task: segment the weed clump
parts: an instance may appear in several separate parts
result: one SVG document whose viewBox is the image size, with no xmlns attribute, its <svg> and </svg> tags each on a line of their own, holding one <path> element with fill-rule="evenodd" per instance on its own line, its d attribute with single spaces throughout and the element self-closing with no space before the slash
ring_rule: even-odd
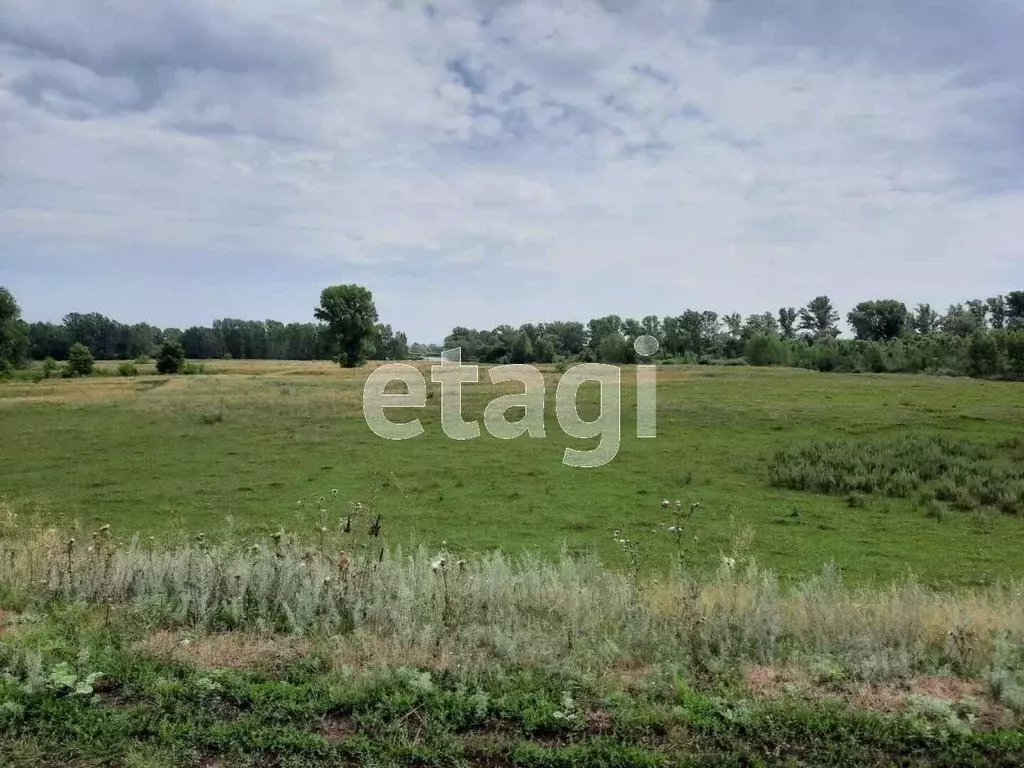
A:
<svg viewBox="0 0 1024 768">
<path fill-rule="evenodd" d="M 1024 513 L 1024 440 L 1019 439 L 994 443 L 984 443 L 942 436 L 915 436 L 852 441 L 823 441 L 785 449 L 776 454 L 767 467 L 769 479 L 774 486 L 848 497 L 850 507 L 863 506 L 852 501 L 859 494 L 913 499 L 922 505 L 934 500 L 964 512 L 988 507 L 1014 516 Z"/>
</svg>

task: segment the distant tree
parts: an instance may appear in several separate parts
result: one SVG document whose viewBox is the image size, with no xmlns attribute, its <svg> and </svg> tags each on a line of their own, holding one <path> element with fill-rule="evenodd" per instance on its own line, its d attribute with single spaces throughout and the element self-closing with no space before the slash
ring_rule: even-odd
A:
<svg viewBox="0 0 1024 768">
<path fill-rule="evenodd" d="M 770 312 L 764 312 L 764 313 L 748 316 L 744 324 L 741 336 L 744 341 L 749 340 L 756 336 L 779 337 L 779 325 L 774 315 Z"/>
<path fill-rule="evenodd" d="M 720 325 L 717 314 L 713 312 L 687 309 L 670 323 L 666 317 L 666 329 L 671 328 L 672 336 L 671 342 L 666 332 L 666 341 L 674 347 L 673 352 L 697 355 L 704 355 L 711 351 L 718 341 L 718 333 Z"/>
<path fill-rule="evenodd" d="M 974 299 L 966 302 L 966 310 L 977 321 L 979 328 L 983 329 L 987 328 L 987 323 L 988 305 L 986 300 L 978 299 Z"/>
<path fill-rule="evenodd" d="M 1024 329 L 1024 291 L 1014 291 L 1006 294 L 1006 327 L 1013 329 Z"/>
<path fill-rule="evenodd" d="M 812 337 L 834 337 L 838 335 L 838 330 L 836 325 L 840 319 L 828 296 L 822 295 L 811 300 L 808 305 L 800 310 L 800 318 L 799 329 L 809 332 Z"/>
<path fill-rule="evenodd" d="M 920 334 L 927 335 L 939 330 L 942 318 L 928 303 L 920 303 L 912 314 L 910 320 L 910 324 L 913 329 Z"/>
<path fill-rule="evenodd" d="M 591 319 L 588 323 L 589 337 L 589 346 L 592 352 L 596 352 L 600 348 L 601 344 L 605 337 L 610 336 L 620 336 L 620 330 L 622 325 L 622 321 L 620 317 L 616 315 L 609 315 L 603 317 Z"/>
<path fill-rule="evenodd" d="M 20 308 L 10 291 L 4 287 L 0 287 L 0 372 L 6 371 L 17 363 L 22 354 L 22 350 L 28 346 L 28 328 L 21 320 Z"/>
<path fill-rule="evenodd" d="M 1006 349 L 1007 361 L 1010 369 L 1014 376 L 1018 378 L 1024 378 L 1024 332 L 1014 332 L 1007 334 L 1006 340 Z"/>
<path fill-rule="evenodd" d="M 998 295 L 987 299 L 987 306 L 990 317 L 991 325 L 993 329 L 1002 329 L 1005 327 L 1007 310 L 1005 296 Z"/>
<path fill-rule="evenodd" d="M 661 343 L 663 342 L 663 329 L 661 321 L 659 317 L 655 315 L 648 315 L 641 320 L 641 324 L 644 334 L 652 336 Z"/>
<path fill-rule="evenodd" d="M 520 331 L 513 337 L 509 354 L 509 362 L 515 364 L 524 364 L 533 362 L 534 358 L 533 345 L 527 333 Z"/>
<path fill-rule="evenodd" d="M 627 344 L 621 333 L 616 332 L 604 335 L 596 351 L 597 360 L 604 363 L 619 364 L 632 363 L 635 359 L 635 354 L 633 348 Z"/>
<path fill-rule="evenodd" d="M 355 367 L 365 362 L 365 349 L 368 341 L 372 339 L 378 317 L 372 294 L 368 289 L 354 284 L 329 286 L 322 291 L 319 305 L 314 312 L 316 319 L 326 324 L 330 332 L 338 341 L 338 362 L 344 367 Z"/>
<path fill-rule="evenodd" d="M 377 324 L 375 328 L 374 337 L 372 343 L 374 355 L 375 359 L 386 360 L 391 359 L 388 355 L 394 342 L 394 333 L 390 324 Z"/>
<path fill-rule="evenodd" d="M 551 336 L 554 342 L 557 354 L 564 357 L 576 356 L 582 354 L 586 345 L 586 329 L 582 323 L 574 321 L 558 321 L 547 324 L 546 332 Z"/>
<path fill-rule="evenodd" d="M 989 376 L 999 372 L 1000 364 L 1000 356 L 998 347 L 995 340 L 991 334 L 978 330 L 973 333 L 968 346 L 969 372 L 971 376 Z"/>
<path fill-rule="evenodd" d="M 627 344 L 631 344 L 637 338 L 644 335 L 645 331 L 641 323 L 633 318 L 627 318 L 622 322 L 621 331 L 625 338 Z"/>
<path fill-rule="evenodd" d="M 549 363 L 553 361 L 556 355 L 556 348 L 554 338 L 549 335 L 544 335 L 537 338 L 533 345 L 533 352 L 535 361 L 539 363 Z"/>
<path fill-rule="evenodd" d="M 950 305 L 941 322 L 942 331 L 947 335 L 959 337 L 967 337 L 982 329 L 982 323 L 978 320 L 977 315 L 971 312 L 961 304 Z"/>
<path fill-rule="evenodd" d="M 792 341 L 796 336 L 796 324 L 798 317 L 798 313 L 796 309 L 792 307 L 784 307 L 779 309 L 778 314 L 778 323 L 782 338 Z"/>
<path fill-rule="evenodd" d="M 80 342 L 75 342 L 69 349 L 67 362 L 69 372 L 74 376 L 87 376 L 92 373 L 94 362 L 94 358 L 89 348 Z"/>
<path fill-rule="evenodd" d="M 725 324 L 728 335 L 735 339 L 739 339 L 742 335 L 743 329 L 743 320 L 740 314 L 735 312 L 723 316 L 723 323 Z"/>
<path fill-rule="evenodd" d="M 907 308 L 903 303 L 893 299 L 882 299 L 859 303 L 846 317 L 854 331 L 857 339 L 871 341 L 883 341 L 899 338 L 907 327 L 908 313 Z"/>
<path fill-rule="evenodd" d="M 388 355 L 387 359 L 392 360 L 406 360 L 409 356 L 407 335 L 403 332 L 399 331 L 394 334 L 392 340 L 391 344 L 387 351 Z"/>
<path fill-rule="evenodd" d="M 89 348 L 95 358 L 108 360 L 116 359 L 118 343 L 121 333 L 120 324 L 113 320 L 99 313 L 93 312 L 88 314 L 72 313 L 65 316 L 62 321 L 71 342 L 78 342 Z"/>
<path fill-rule="evenodd" d="M 158 373 L 166 375 L 176 374 L 180 371 L 185 361 L 186 355 L 185 350 L 179 342 L 175 341 L 167 341 L 162 346 L 158 354 L 157 359 L 156 366 Z"/>
</svg>

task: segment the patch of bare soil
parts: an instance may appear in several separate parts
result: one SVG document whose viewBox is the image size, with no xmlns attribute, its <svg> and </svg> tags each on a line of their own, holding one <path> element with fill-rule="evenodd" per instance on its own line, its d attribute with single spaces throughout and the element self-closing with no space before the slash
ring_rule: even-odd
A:
<svg viewBox="0 0 1024 768">
<path fill-rule="evenodd" d="M 773 699 L 788 695 L 806 699 L 818 700 L 827 697 L 839 698 L 854 708 L 889 713 L 900 713 L 907 709 L 908 702 L 912 697 L 923 696 L 953 705 L 967 701 L 977 707 L 979 715 L 975 726 L 982 730 L 995 730 L 1012 726 L 1013 716 L 1008 710 L 987 698 L 980 681 L 948 677 L 920 676 L 904 682 L 886 683 L 864 683 L 835 686 L 827 686 L 816 683 L 797 668 L 757 666 L 747 670 L 745 677 L 747 690 L 756 698 Z"/>
<path fill-rule="evenodd" d="M 329 714 L 324 719 L 320 726 L 315 732 L 332 742 L 342 741 L 356 734 L 358 730 L 356 725 L 351 718 L 343 715 L 335 714 Z"/>
</svg>

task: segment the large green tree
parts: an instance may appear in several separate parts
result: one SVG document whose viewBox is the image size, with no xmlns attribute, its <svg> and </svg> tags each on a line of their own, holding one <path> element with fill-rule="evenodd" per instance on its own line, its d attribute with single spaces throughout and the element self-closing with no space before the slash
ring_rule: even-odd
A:
<svg viewBox="0 0 1024 768">
<path fill-rule="evenodd" d="M 4 371 L 20 361 L 27 343 L 27 326 L 21 321 L 20 308 L 9 290 L 0 285 L 0 372 Z"/>
<path fill-rule="evenodd" d="M 904 303 L 893 299 L 882 299 L 859 303 L 847 316 L 847 320 L 855 332 L 857 338 L 861 340 L 880 341 L 895 339 L 902 335 L 908 324 L 908 311 Z"/>
<path fill-rule="evenodd" d="M 800 310 L 800 329 L 807 331 L 814 337 L 834 337 L 839 334 L 836 325 L 839 320 L 839 315 L 835 310 L 828 296 L 822 295 L 811 300 L 808 305 Z"/>
<path fill-rule="evenodd" d="M 314 311 L 315 318 L 327 325 L 330 333 L 337 339 L 339 351 L 337 360 L 344 367 L 355 367 L 365 362 L 366 345 L 374 339 L 378 317 L 371 290 L 354 284 L 328 286 L 321 293 L 320 304 Z"/>
<path fill-rule="evenodd" d="M 916 311 L 911 314 L 910 322 L 911 326 L 917 333 L 925 335 L 933 333 L 940 328 L 942 317 L 927 303 L 920 303 L 917 307 Z"/>
<path fill-rule="evenodd" d="M 778 323 L 780 330 L 780 334 L 784 339 L 791 340 L 796 338 L 796 324 L 798 317 L 798 313 L 796 309 L 792 307 L 781 307 L 778 312 Z"/>
</svg>

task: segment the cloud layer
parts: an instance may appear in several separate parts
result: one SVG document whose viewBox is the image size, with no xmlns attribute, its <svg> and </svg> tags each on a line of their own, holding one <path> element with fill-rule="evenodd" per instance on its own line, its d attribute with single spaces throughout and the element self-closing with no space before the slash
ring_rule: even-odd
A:
<svg viewBox="0 0 1024 768">
<path fill-rule="evenodd" d="M 941 302 L 1024 286 L 1018 222 L 1024 221 L 1024 56 L 1014 41 L 1024 37 L 1024 15 L 1016 2 L 988 0 L 938 10 L 931 4 L 718 1 L 660 2 L 320 2 L 316 0 L 194 0 L 172 4 L 115 0 L 6 0 L 0 10 L 0 282 L 11 286 L 32 318 L 95 309 L 127 319 L 186 324 L 224 315 L 308 320 L 320 286 L 356 280 L 374 288 L 384 318 L 421 339 L 438 339 L 454 324 L 481 325 L 602 314 L 678 313 L 686 306 L 755 312 L 829 293 L 840 306 L 883 295 Z"/>
</svg>

